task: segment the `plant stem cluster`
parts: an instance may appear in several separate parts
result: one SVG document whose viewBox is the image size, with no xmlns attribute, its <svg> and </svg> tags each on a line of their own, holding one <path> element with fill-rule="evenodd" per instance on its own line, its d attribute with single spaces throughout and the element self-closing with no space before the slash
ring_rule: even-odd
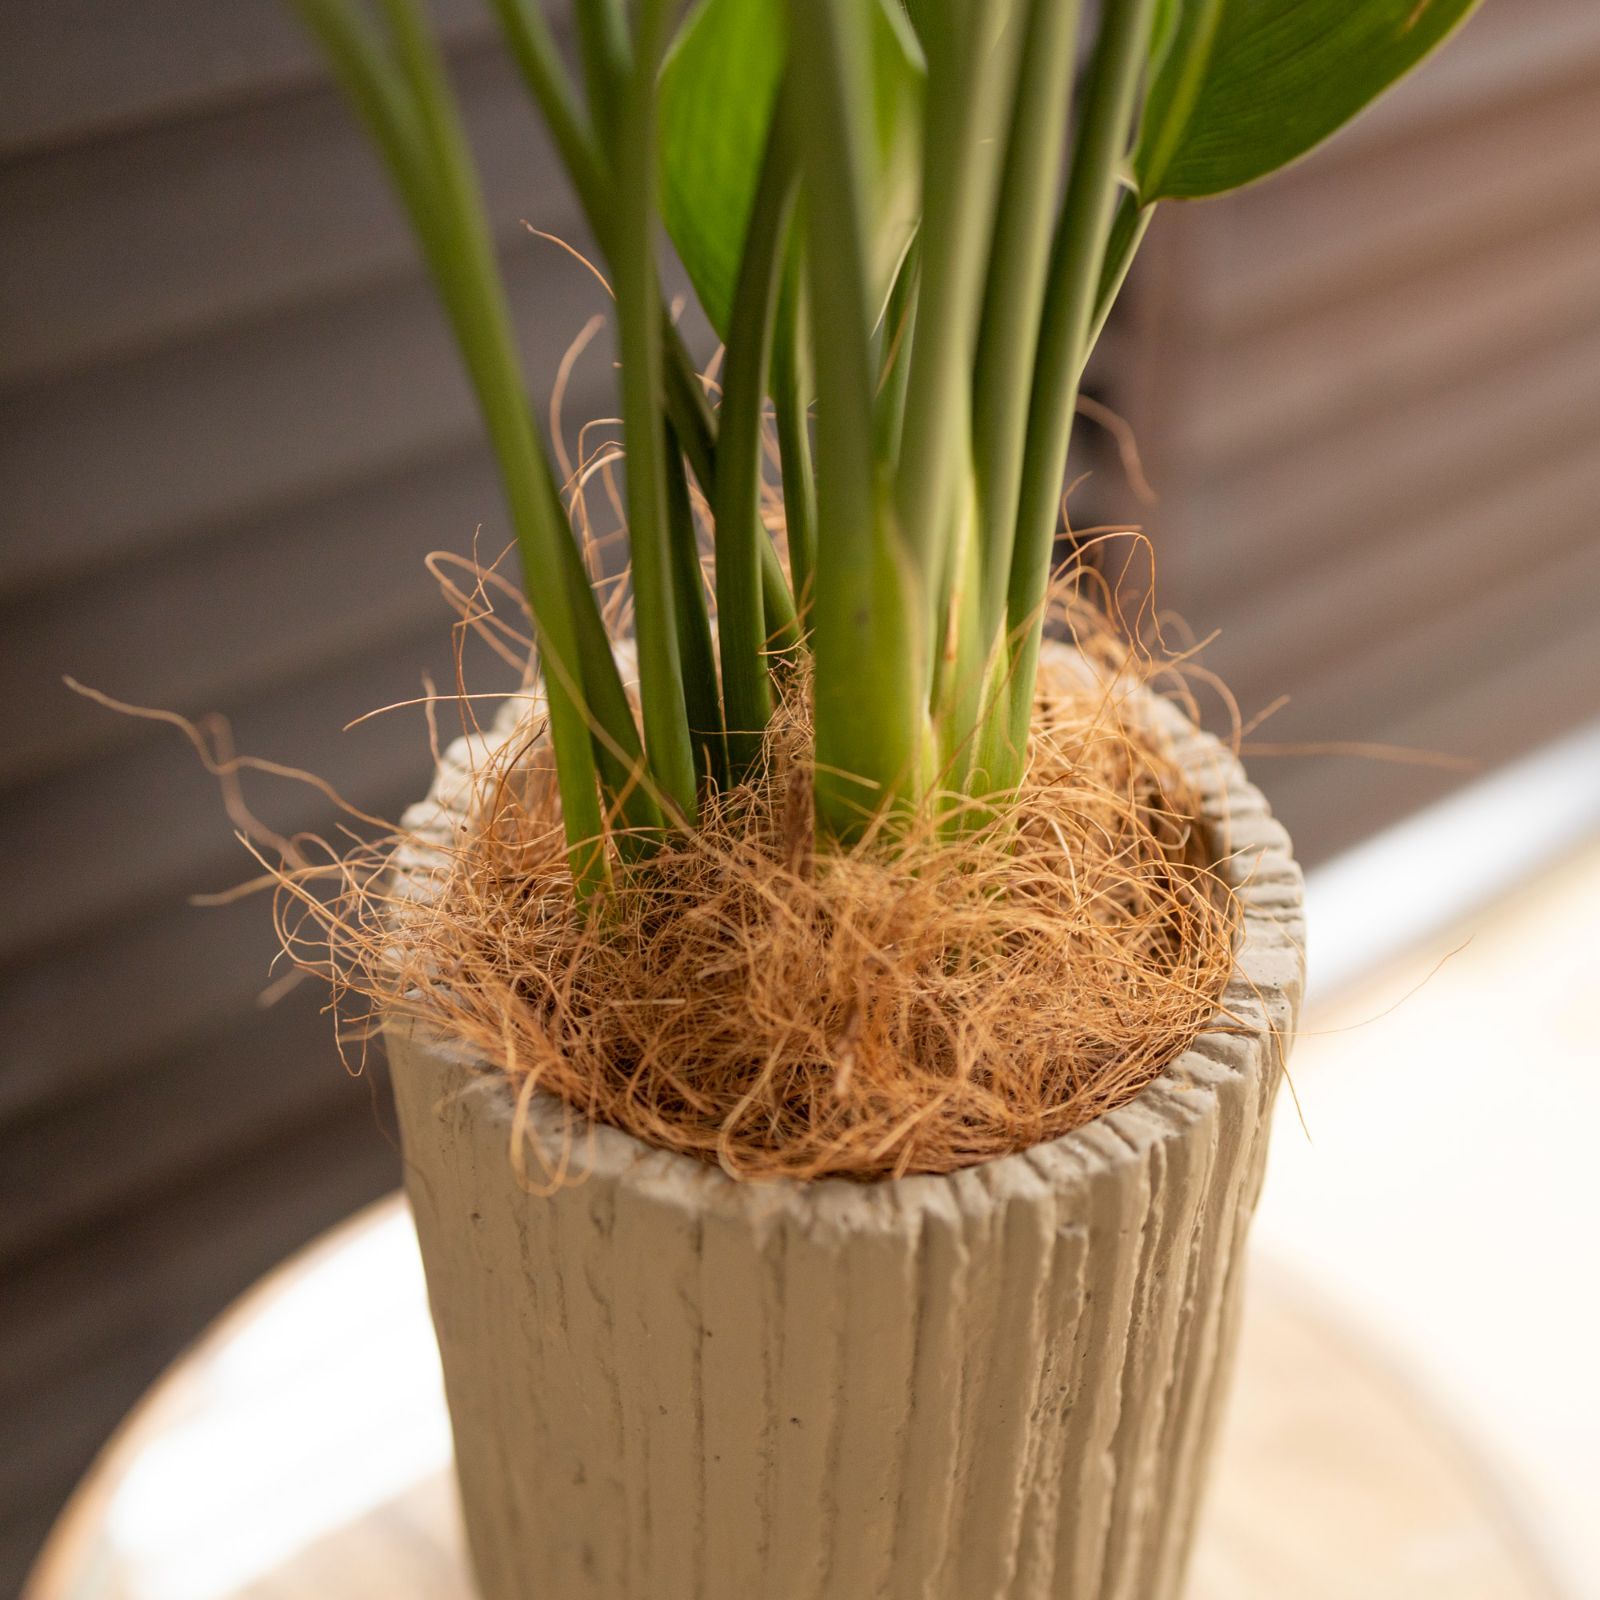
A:
<svg viewBox="0 0 1600 1600">
<path fill-rule="evenodd" d="M 509 49 L 551 133 L 615 289 L 638 705 L 624 684 L 529 397 L 476 176 L 440 50 L 419 0 L 295 0 L 387 159 L 457 336 L 501 468 L 543 666 L 571 867 L 582 894 L 604 884 L 616 857 L 645 850 L 751 771 L 799 651 L 813 691 L 815 830 L 822 841 L 848 842 L 946 796 L 952 820 L 1016 790 L 1026 759 L 1041 631 L 1080 376 L 1159 197 L 1214 194 L 1298 157 L 1443 38 L 1474 0 L 1437 0 L 1421 17 L 1409 0 L 1309 0 L 1272 25 L 1230 0 L 791 0 L 573 0 L 572 66 L 538 0 L 491 0 Z M 663 302 L 659 265 L 664 222 L 725 348 L 721 402 L 715 410 Z M 764 448 L 770 426 L 781 465 L 786 562 L 762 518 Z M 693 484 L 712 520 L 714 607 L 703 576 Z"/>
</svg>

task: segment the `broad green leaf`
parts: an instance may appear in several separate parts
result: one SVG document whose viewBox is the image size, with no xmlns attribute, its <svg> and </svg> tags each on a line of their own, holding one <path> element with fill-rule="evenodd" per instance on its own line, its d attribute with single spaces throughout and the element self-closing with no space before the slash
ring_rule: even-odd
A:
<svg viewBox="0 0 1600 1600">
<path fill-rule="evenodd" d="M 663 67 L 660 88 L 660 135 L 663 167 L 662 203 L 666 227 L 713 328 L 725 337 L 756 185 L 786 51 L 785 0 L 705 0 L 685 22 Z M 886 301 L 896 269 L 916 229 L 920 206 L 921 128 L 925 71 L 918 47 L 896 0 L 861 0 L 872 12 L 877 171 L 873 175 L 872 292 L 878 307 Z"/>
<path fill-rule="evenodd" d="M 1135 156 L 1135 170 L 1148 186 L 1165 173 L 1184 138 L 1211 65 L 1212 55 L 1228 0 L 1159 0 L 1151 47 L 1151 81 L 1140 120 L 1139 141 Z"/>
<path fill-rule="evenodd" d="M 1183 0 L 1155 0 L 1155 9 L 1151 29 L 1150 61 L 1158 69 L 1166 57 L 1181 18 L 1186 9 Z"/>
<path fill-rule="evenodd" d="M 1180 0 L 1149 94 L 1134 167 L 1141 200 L 1197 198 L 1238 188 L 1298 159 L 1351 119 L 1441 43 L 1477 5 L 1480 0 Z"/>
</svg>

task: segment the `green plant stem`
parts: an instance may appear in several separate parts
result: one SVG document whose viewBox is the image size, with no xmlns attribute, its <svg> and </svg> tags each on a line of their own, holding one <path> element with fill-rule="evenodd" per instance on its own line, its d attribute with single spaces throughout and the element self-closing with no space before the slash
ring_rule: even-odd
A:
<svg viewBox="0 0 1600 1600">
<path fill-rule="evenodd" d="M 979 601 L 981 580 L 975 481 L 968 472 L 964 496 L 956 506 L 947 558 L 950 567 L 943 587 L 946 598 L 932 688 L 932 704 L 939 765 L 938 784 L 942 791 L 965 791 L 970 780 L 978 742 L 975 736 L 982 710 L 986 660 L 992 653 L 981 634 Z"/>
<path fill-rule="evenodd" d="M 813 370 L 807 338 L 808 312 L 805 288 L 805 230 L 803 207 L 797 197 L 789 220 L 772 363 L 772 384 L 786 525 L 786 540 L 795 603 L 799 613 L 808 613 L 813 596 L 817 543 L 817 502 L 810 422 Z"/>
<path fill-rule="evenodd" d="M 621 100 L 628 90 L 630 50 L 626 13 L 617 0 L 575 0 L 574 9 L 584 81 L 594 123 L 599 130 L 616 129 L 622 125 Z"/>
<path fill-rule="evenodd" d="M 908 354 L 905 407 L 895 482 L 895 504 L 900 530 L 933 597 L 948 598 L 953 570 L 964 563 L 951 560 L 950 545 L 969 458 L 973 368 L 1002 150 L 1003 110 L 1012 94 L 1021 28 L 1005 6 L 948 1 L 931 7 L 922 37 L 929 61 L 915 340 Z"/>
<path fill-rule="evenodd" d="M 817 502 L 807 400 L 809 360 L 801 330 L 780 320 L 780 338 L 788 350 L 782 360 L 774 362 L 774 403 L 785 516 L 786 535 L 796 609 L 803 613 L 809 608 L 813 591 L 817 543 Z"/>
<path fill-rule="evenodd" d="M 539 0 L 490 0 L 516 63 L 543 114 L 592 230 L 600 240 L 605 178 L 594 144 L 594 133 L 578 101 L 556 47 Z"/>
<path fill-rule="evenodd" d="M 760 557 L 767 644 L 769 652 L 787 655 L 800 648 L 804 641 L 789 581 L 770 537 L 763 537 L 760 544 Z"/>
<path fill-rule="evenodd" d="M 537 0 L 491 0 L 515 60 L 550 129 L 597 244 L 609 263 L 614 265 L 615 245 L 614 189 L 593 130 L 579 104 Z M 692 470 L 708 500 L 715 498 L 716 423 L 700 378 L 679 331 L 661 307 L 660 318 L 665 328 L 665 408 Z M 798 639 L 793 601 L 781 566 L 769 544 L 761 562 L 769 635 L 792 643 Z"/>
<path fill-rule="evenodd" d="M 685 455 L 708 502 L 715 494 L 717 424 L 704 385 L 677 327 L 666 317 L 666 409 Z"/>
<path fill-rule="evenodd" d="M 731 769 L 737 779 L 749 770 L 756 759 L 772 708 L 768 666 L 763 654 L 766 631 L 759 550 L 766 537 L 761 518 L 763 420 L 786 234 L 798 176 L 789 155 L 781 107 L 772 118 L 737 277 L 727 339 L 719 433 L 715 511 L 717 621 Z"/>
<path fill-rule="evenodd" d="M 580 894 L 591 894 L 607 877 L 589 708 L 584 699 L 582 651 L 563 546 L 572 542 L 530 414 L 490 238 L 441 62 L 411 0 L 389 0 L 385 12 L 399 60 L 360 13 L 340 0 L 296 0 L 301 17 L 324 47 L 353 102 L 374 133 L 412 217 L 464 354 L 497 456 L 523 562 L 545 682 L 572 869 Z M 624 725 L 595 731 L 623 750 L 635 736 L 630 715 Z"/>
<path fill-rule="evenodd" d="M 794 137 L 803 172 L 813 354 L 821 403 L 817 415 L 818 548 L 812 612 L 816 743 L 815 809 L 819 833 L 845 840 L 859 835 L 891 799 L 920 783 L 927 755 L 926 614 L 916 572 L 893 527 L 873 450 L 874 377 L 871 356 L 865 176 L 870 169 L 871 94 L 866 79 L 868 21 L 857 0 L 789 0 Z"/>
<path fill-rule="evenodd" d="M 690 825 L 697 816 L 697 786 L 676 620 L 670 530 L 668 525 L 663 312 L 654 253 L 657 211 L 656 76 L 668 12 L 667 0 L 644 0 L 639 12 L 630 81 L 620 105 L 615 142 L 616 216 L 612 262 L 618 315 L 623 425 L 627 442 L 626 489 L 645 748 L 652 775 L 670 806 Z"/>
<path fill-rule="evenodd" d="M 429 176 L 427 151 L 404 132 L 410 116 L 406 95 L 393 92 L 387 49 L 340 0 L 310 0 L 300 8 L 341 70 L 341 76 L 374 132 L 417 223 L 417 228 L 487 416 L 492 400 L 486 386 L 481 346 L 460 325 L 474 320 L 469 304 L 482 293 L 482 277 L 462 276 L 442 246 L 441 233 L 458 226 L 444 190 Z M 661 814 L 648 786 L 640 783 L 643 761 L 642 744 L 599 611 L 544 449 L 533 443 L 532 488 L 542 505 L 541 519 L 556 532 L 553 542 L 566 579 L 577 642 L 577 660 L 603 789 L 625 826 L 641 833 L 660 826 Z M 540 566 L 531 549 L 527 513 L 518 514 L 513 484 L 524 481 L 491 427 L 501 458 L 529 586 L 536 631 L 549 607 L 549 591 L 540 599 L 532 576 Z M 488 272 L 489 299 L 502 301 L 501 319 L 509 329 L 496 273 Z M 558 116 L 556 126 L 581 141 L 587 137 L 577 124 Z M 555 656 L 541 630 L 541 653 L 550 668 Z M 492 265 L 492 258 L 480 257 L 480 266 Z"/>
<path fill-rule="evenodd" d="M 1080 9 L 1078 0 L 1032 0 L 1028 13 L 985 298 L 974 389 L 974 459 L 978 483 L 981 562 L 980 632 L 990 642 L 1004 621 L 1026 437 L 1031 382 L 1049 262 L 1056 196 L 1063 160 L 1062 131 L 1068 123 Z"/>
<path fill-rule="evenodd" d="M 879 388 L 876 406 L 877 449 L 881 460 L 894 460 L 900 455 L 912 350 L 915 337 L 918 301 L 920 250 L 914 239 L 896 276 L 882 324 L 882 356 L 879 362 Z"/>
<path fill-rule="evenodd" d="M 1120 195 L 1107 244 L 1099 282 L 1093 322 L 1080 367 L 1080 375 L 1097 345 L 1155 213 L 1156 203 L 1141 205 L 1131 190 L 1125 190 Z"/>
<path fill-rule="evenodd" d="M 717 477 L 717 428 L 699 376 L 676 328 L 668 324 L 666 361 L 667 413 L 685 456 L 709 503 L 715 501 Z M 760 565 L 768 647 L 787 652 L 801 643 L 795 603 L 789 582 L 770 537 L 763 536 L 760 549 Z"/>
<path fill-rule="evenodd" d="M 592 233 L 608 261 L 613 223 L 605 164 L 597 150 L 594 132 L 576 98 L 537 0 L 491 0 L 516 62 L 547 123 Z M 702 489 L 709 495 L 714 465 L 715 423 L 701 383 L 680 334 L 662 312 L 667 325 L 667 408 Z"/>
<path fill-rule="evenodd" d="M 684 679 L 686 706 L 699 781 L 716 789 L 725 786 L 728 776 L 728 754 L 719 695 L 718 670 L 707 604 L 705 576 L 701 566 L 698 539 L 683 458 L 674 434 L 669 431 L 666 460 L 669 522 L 672 553 L 676 626 Z"/>
<path fill-rule="evenodd" d="M 1153 9 L 1153 0 L 1106 0 L 1084 90 L 1084 101 L 1062 215 L 1056 231 L 1033 381 L 1016 533 L 1008 589 L 1007 627 L 1018 642 L 1011 667 L 1009 725 L 1000 780 L 1008 787 L 1020 776 L 1031 717 L 1045 597 L 1080 376 L 1095 312 L 1121 168 L 1128 146 Z"/>
<path fill-rule="evenodd" d="M 583 691 L 587 702 L 593 745 L 603 791 L 611 814 L 607 821 L 619 823 L 635 837 L 642 838 L 661 828 L 663 816 L 652 784 L 648 781 L 641 738 L 614 655 L 610 636 L 597 606 L 592 581 L 575 538 L 566 535 L 559 540 L 559 551 L 573 612 Z M 548 516 L 564 529 L 570 525 L 552 472 L 541 470 L 538 491 L 548 504 Z"/>
</svg>

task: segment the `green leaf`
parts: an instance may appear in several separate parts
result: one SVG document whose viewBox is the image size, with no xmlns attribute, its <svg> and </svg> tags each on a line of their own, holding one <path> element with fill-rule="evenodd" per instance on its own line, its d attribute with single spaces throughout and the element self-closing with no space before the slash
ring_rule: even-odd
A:
<svg viewBox="0 0 1600 1600">
<path fill-rule="evenodd" d="M 1300 158 L 1351 119 L 1441 43 L 1481 0 L 1179 0 L 1177 17 L 1166 17 L 1159 64 L 1148 98 L 1134 166 L 1141 199 L 1198 198 L 1241 187 Z"/>
<path fill-rule="evenodd" d="M 784 0 L 705 0 L 685 22 L 663 66 L 660 90 L 662 206 L 667 228 L 707 316 L 720 338 L 726 335 L 761 162 L 787 48 Z M 874 116 L 876 167 L 871 188 L 873 236 L 869 243 L 876 311 L 885 303 L 896 271 L 916 228 L 920 209 L 921 128 L 925 72 L 920 51 L 896 0 L 866 0 L 872 19 Z"/>
<path fill-rule="evenodd" d="M 1154 17 L 1151 26 L 1150 60 L 1158 68 L 1166 57 L 1182 16 L 1189 7 L 1185 5 L 1185 0 L 1156 0 Z"/>
</svg>

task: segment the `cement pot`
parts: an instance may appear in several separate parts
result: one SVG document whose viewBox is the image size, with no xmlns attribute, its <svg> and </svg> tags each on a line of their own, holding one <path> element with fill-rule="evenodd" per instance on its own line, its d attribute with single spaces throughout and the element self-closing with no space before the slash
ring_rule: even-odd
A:
<svg viewBox="0 0 1600 1600">
<path fill-rule="evenodd" d="M 1131 1103 L 1062 1139 L 952 1176 L 749 1186 L 609 1128 L 596 1129 L 586 1181 L 543 1198 L 521 1188 L 508 1161 L 513 1105 L 506 1083 L 412 1026 L 391 1028 L 389 1045 L 411 1196 L 445 1373 L 468 1538 L 484 1600 L 1171 1600 L 1178 1595 L 1235 1345 L 1246 1232 L 1261 1184 L 1272 1103 L 1302 990 L 1301 881 L 1285 835 L 1233 759 L 1164 704 L 1156 709 L 1200 779 L 1245 915 L 1228 1005 L 1245 1026 L 1207 1032 Z M 429 809 L 410 820 L 448 829 L 467 801 L 466 749 L 448 754 Z M 559 1142 L 566 1111 L 536 1099 L 531 1133 Z"/>
</svg>

